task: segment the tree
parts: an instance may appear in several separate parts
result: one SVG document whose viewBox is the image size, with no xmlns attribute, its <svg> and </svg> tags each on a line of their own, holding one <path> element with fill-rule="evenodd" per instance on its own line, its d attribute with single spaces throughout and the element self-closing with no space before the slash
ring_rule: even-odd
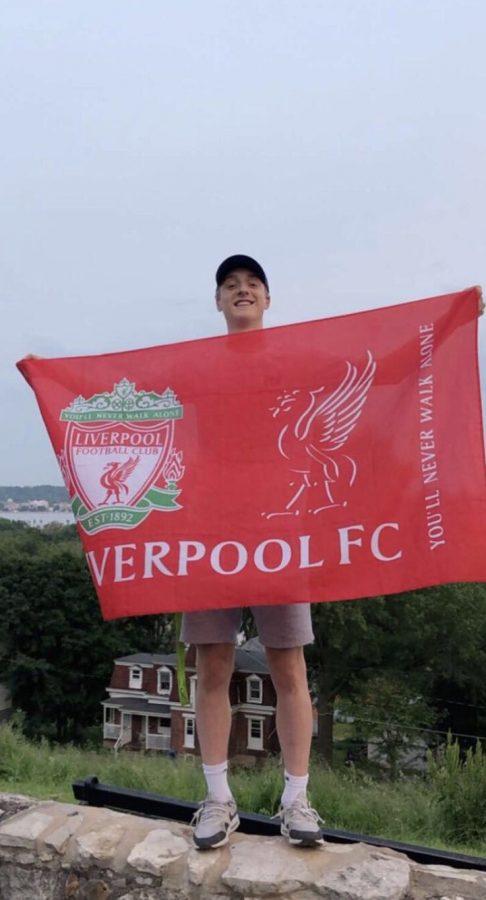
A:
<svg viewBox="0 0 486 900">
<path fill-rule="evenodd" d="M 456 584 L 439 586 L 392 596 L 334 603 L 322 603 L 313 605 L 314 644 L 306 650 L 313 686 L 318 697 L 319 726 L 318 747 L 328 762 L 332 763 L 333 722 L 335 701 L 338 696 L 353 699 L 370 678 L 384 673 L 391 677 L 414 676 L 414 689 L 443 712 L 437 717 L 437 729 L 481 735 L 486 727 L 486 686 L 483 676 L 486 665 L 486 584 Z"/>
<path fill-rule="evenodd" d="M 436 724 L 438 730 L 475 735 L 486 735 L 486 686 L 483 676 L 486 664 L 486 585 L 475 583 L 442 585 L 388 598 L 389 617 L 386 624 L 384 667 L 391 672 L 414 673 L 414 678 L 419 678 L 421 691 L 440 711 Z M 474 743 L 474 738 L 467 743 Z"/>
<path fill-rule="evenodd" d="M 23 539 L 16 542 L 1 541 L 0 584 L 0 644 L 2 648 L 0 675 L 8 686 L 14 706 L 26 713 L 26 731 L 31 736 L 46 735 L 62 741 L 79 739 L 83 728 L 99 721 L 101 713 L 100 703 L 110 678 L 114 657 L 130 653 L 164 651 L 172 640 L 172 617 L 154 616 L 109 622 L 102 620 L 96 595 L 77 538 L 69 545 L 64 542 L 54 542 L 35 529 L 28 529 Z"/>
<path fill-rule="evenodd" d="M 378 752 L 378 756 L 385 759 L 391 780 L 396 780 L 405 755 L 409 755 L 413 759 L 414 754 L 425 749 L 421 736 L 422 730 L 430 728 L 436 717 L 435 712 L 417 692 L 410 680 L 403 677 L 381 675 L 372 678 L 363 686 L 355 700 L 345 705 L 346 712 L 354 718 L 357 735 L 361 739 L 372 741 Z"/>
<path fill-rule="evenodd" d="M 383 598 L 369 598 L 355 601 L 314 604 L 312 609 L 315 640 L 306 650 L 307 659 L 313 687 L 318 699 L 319 723 L 317 745 L 327 762 L 332 766 L 334 710 L 336 698 L 340 695 L 351 695 L 357 684 L 371 675 L 375 666 L 380 663 L 383 654 L 382 643 L 382 624 L 386 611 Z"/>
</svg>

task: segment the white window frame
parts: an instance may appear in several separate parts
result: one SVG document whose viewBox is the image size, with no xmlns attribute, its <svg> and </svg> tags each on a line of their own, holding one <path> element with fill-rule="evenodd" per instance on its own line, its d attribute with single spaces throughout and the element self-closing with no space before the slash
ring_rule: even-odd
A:
<svg viewBox="0 0 486 900">
<path fill-rule="evenodd" d="M 248 676 L 246 680 L 247 694 L 247 703 L 256 703 L 261 704 L 263 700 L 263 680 L 257 675 L 253 674 Z M 258 698 L 252 697 L 252 685 L 258 684 Z"/>
<path fill-rule="evenodd" d="M 195 716 L 184 715 L 184 747 L 188 749 L 195 749 L 195 732 L 196 728 L 195 723 Z"/>
<path fill-rule="evenodd" d="M 263 750 L 263 737 L 264 733 L 263 724 L 264 720 L 263 717 L 258 717 L 248 716 L 247 719 L 248 723 L 247 742 L 247 749 L 258 750 Z M 253 735 L 252 734 L 252 723 L 258 723 L 260 733 L 258 737 Z"/>
<path fill-rule="evenodd" d="M 129 688 L 134 689 L 141 689 L 143 682 L 143 669 L 140 667 L 135 665 L 130 667 L 129 672 Z"/>
<path fill-rule="evenodd" d="M 107 706 L 104 707 L 105 711 L 105 724 L 119 724 L 115 722 L 116 717 L 115 715 L 116 711 L 116 708 Z"/>
<path fill-rule="evenodd" d="M 157 671 L 157 693 L 162 696 L 166 697 L 170 696 L 172 690 L 173 680 L 173 674 L 170 668 L 166 666 L 160 666 Z M 160 685 L 160 677 L 161 673 L 168 674 L 169 678 L 169 687 L 162 689 Z"/>
</svg>

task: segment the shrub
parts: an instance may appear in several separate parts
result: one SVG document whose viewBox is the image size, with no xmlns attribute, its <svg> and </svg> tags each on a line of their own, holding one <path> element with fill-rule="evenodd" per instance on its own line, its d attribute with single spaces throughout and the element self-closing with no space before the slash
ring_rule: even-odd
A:
<svg viewBox="0 0 486 900">
<path fill-rule="evenodd" d="M 429 767 L 437 804 L 437 830 L 444 838 L 462 842 L 484 841 L 486 837 L 486 759 L 479 741 L 467 751 L 465 759 L 461 759 L 460 744 L 449 736 L 442 761 L 436 762 L 429 755 Z"/>
</svg>

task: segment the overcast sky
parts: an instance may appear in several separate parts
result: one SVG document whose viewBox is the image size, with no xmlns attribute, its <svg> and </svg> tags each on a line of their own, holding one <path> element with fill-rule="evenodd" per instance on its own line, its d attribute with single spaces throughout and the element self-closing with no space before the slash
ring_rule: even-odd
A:
<svg viewBox="0 0 486 900">
<path fill-rule="evenodd" d="M 214 270 L 224 257 L 237 251 L 255 256 L 266 268 L 274 301 L 266 323 L 274 325 L 355 311 L 452 291 L 486 281 L 486 4 L 479 0 L 104 0 L 3 0 L 0 13 L 0 141 L 1 367 L 3 439 L 0 450 L 0 484 L 62 483 L 33 395 L 13 364 L 28 352 L 57 356 L 100 353 L 224 333 L 224 322 L 214 309 Z M 480 365 L 486 370 L 486 321 L 480 327 Z"/>
</svg>

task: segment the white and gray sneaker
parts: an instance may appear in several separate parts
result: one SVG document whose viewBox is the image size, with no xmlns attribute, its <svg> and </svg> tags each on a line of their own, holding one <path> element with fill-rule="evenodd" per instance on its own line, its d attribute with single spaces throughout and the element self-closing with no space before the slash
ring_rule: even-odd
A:
<svg viewBox="0 0 486 900">
<path fill-rule="evenodd" d="M 220 847 L 227 843 L 231 833 L 237 829 L 240 823 L 234 798 L 224 803 L 207 798 L 195 813 L 191 824 L 194 826 L 193 839 L 197 848 L 202 850 Z"/>
<path fill-rule="evenodd" d="M 323 822 L 316 810 L 309 806 L 306 796 L 303 792 L 294 801 L 291 805 L 285 807 L 281 806 L 279 812 L 275 818 L 280 818 L 281 824 L 280 828 L 281 834 L 287 838 L 290 844 L 308 847 L 320 845 L 324 843 L 319 822 Z"/>
</svg>

